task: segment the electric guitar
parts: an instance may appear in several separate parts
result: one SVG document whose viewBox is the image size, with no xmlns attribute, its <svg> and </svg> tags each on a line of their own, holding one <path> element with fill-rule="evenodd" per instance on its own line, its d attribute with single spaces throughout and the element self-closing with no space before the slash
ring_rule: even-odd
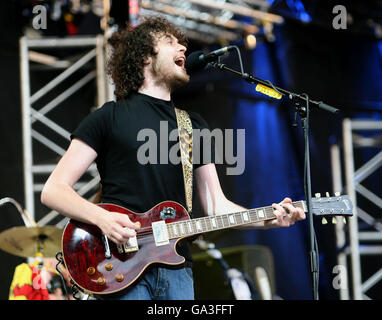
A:
<svg viewBox="0 0 382 320">
<path fill-rule="evenodd" d="M 225 229 L 276 218 L 272 206 L 256 208 L 241 212 L 191 219 L 186 209 L 179 203 L 172 201 L 166 201 L 158 204 L 151 209 L 144 213 L 136 213 L 118 205 L 102 203 L 97 205 L 111 212 L 126 213 L 132 222 L 139 222 L 141 226 L 136 235 L 123 245 L 117 245 L 108 239 L 97 226 L 84 223 L 71 219 L 64 228 L 62 240 L 63 258 L 68 271 L 75 285 L 87 292 L 93 294 L 108 294 L 120 291 L 134 284 L 149 265 L 160 264 L 176 266 L 184 264 L 185 259 L 177 253 L 176 248 L 179 241 L 202 233 Z M 352 216 L 352 203 L 347 195 L 340 196 L 312 198 L 312 213 L 323 217 L 334 216 Z M 293 205 L 307 212 L 305 201 L 295 201 Z"/>
</svg>

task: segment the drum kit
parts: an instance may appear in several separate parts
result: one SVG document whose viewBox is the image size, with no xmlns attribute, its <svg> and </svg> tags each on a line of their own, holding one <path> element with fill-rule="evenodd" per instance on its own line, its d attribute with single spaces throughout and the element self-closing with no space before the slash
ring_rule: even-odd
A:
<svg viewBox="0 0 382 320">
<path fill-rule="evenodd" d="M 21 226 L 8 229 L 0 233 L 0 249 L 17 256 L 27 258 L 34 257 L 37 252 L 42 252 L 44 257 L 47 258 L 55 257 L 56 253 L 61 250 L 61 245 L 62 229 L 52 226 L 38 226 L 32 227 Z"/>
<path fill-rule="evenodd" d="M 61 251 L 61 241 L 63 230 L 54 226 L 49 225 L 43 226 L 38 226 L 34 220 L 29 215 L 27 211 L 22 209 L 20 205 L 16 201 L 11 198 L 4 198 L 0 200 L 0 206 L 3 204 L 8 202 L 13 204 L 19 211 L 27 226 L 19 226 L 8 229 L 0 233 L 0 249 L 8 253 L 25 258 L 34 258 L 38 257 L 43 261 L 39 263 L 41 269 L 51 274 L 49 282 L 47 285 L 49 291 L 50 286 L 51 288 L 56 289 L 61 286 L 56 285 L 58 284 L 57 278 L 59 274 L 58 270 L 65 276 L 65 271 L 64 267 L 58 268 L 59 264 L 56 265 L 56 271 L 51 261 L 59 262 L 55 260 L 57 253 Z M 49 292 L 54 296 L 55 292 Z M 66 284 L 62 284 L 61 289 Z"/>
</svg>

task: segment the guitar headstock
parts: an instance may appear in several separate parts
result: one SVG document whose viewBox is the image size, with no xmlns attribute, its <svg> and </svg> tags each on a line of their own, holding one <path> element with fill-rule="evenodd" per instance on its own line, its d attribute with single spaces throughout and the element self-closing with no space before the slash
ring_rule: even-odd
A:
<svg viewBox="0 0 382 320">
<path fill-rule="evenodd" d="M 325 218 L 332 217 L 332 223 L 335 224 L 337 223 L 335 216 L 341 216 L 345 217 L 354 215 L 352 211 L 353 207 L 352 203 L 348 195 L 341 195 L 337 193 L 331 198 L 327 192 L 325 197 L 321 197 L 321 194 L 316 194 L 314 199 L 312 197 L 312 211 L 314 215 L 322 216 L 322 223 L 326 225 L 327 221 Z M 344 218 L 344 224 L 346 221 Z"/>
</svg>

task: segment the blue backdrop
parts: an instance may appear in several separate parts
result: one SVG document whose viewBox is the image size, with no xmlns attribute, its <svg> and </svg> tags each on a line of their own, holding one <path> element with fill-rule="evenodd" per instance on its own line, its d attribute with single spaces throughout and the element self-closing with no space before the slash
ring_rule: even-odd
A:
<svg viewBox="0 0 382 320">
<path fill-rule="evenodd" d="M 341 109 L 341 114 L 335 116 L 326 112 L 313 110 L 311 121 L 311 137 L 312 193 L 332 190 L 329 149 L 331 138 L 342 139 L 342 121 L 344 117 L 376 119 L 381 118 L 382 84 L 382 43 L 371 39 L 336 33 L 313 27 L 302 27 L 298 24 L 276 29 L 276 43 L 271 44 L 259 41 L 253 53 L 251 67 L 246 66 L 245 71 L 264 80 L 270 80 L 276 85 L 298 93 L 307 92 L 312 100 L 322 100 Z M 232 94 L 235 106 L 233 126 L 238 129 L 243 127 L 246 131 L 246 166 L 243 174 L 235 178 L 236 202 L 251 208 L 268 205 L 280 201 L 287 196 L 295 200 L 305 199 L 303 175 L 303 146 L 302 131 L 298 120 L 299 128 L 291 129 L 294 113 L 290 102 L 285 97 L 282 101 L 269 98 L 254 91 L 254 85 L 247 84 L 239 79 L 231 84 Z M 245 241 L 249 244 L 263 244 L 272 249 L 275 262 L 277 293 L 286 299 L 312 299 L 312 293 L 308 258 L 309 245 L 308 224 L 306 220 L 288 228 L 269 230 L 255 230 L 247 232 Z M 335 234 L 331 227 L 324 228 L 315 221 L 320 257 L 320 299 L 336 299 L 338 293 L 331 284 L 334 275 L 332 271 L 336 261 Z M 362 153 L 365 158 L 370 158 L 370 150 Z M 377 177 L 376 184 L 381 184 Z"/>
<path fill-rule="evenodd" d="M 244 98 L 237 101 L 234 122 L 235 128 L 244 128 L 246 132 L 246 155 L 245 172 L 235 179 L 237 193 L 236 197 L 238 202 L 252 208 L 271 204 L 282 200 L 287 196 L 295 200 L 305 199 L 303 187 L 303 182 L 293 141 L 288 133 L 291 124 L 286 117 L 287 112 L 281 108 L 288 108 L 284 104 L 276 100 L 261 97 L 257 103 Z M 305 299 L 311 296 L 310 276 L 307 261 L 307 240 L 306 233 L 307 223 L 303 222 L 297 224 L 290 228 L 266 230 L 254 230 L 246 233 L 248 243 L 267 245 L 273 252 L 275 261 L 276 281 L 279 285 L 277 295 L 291 299 Z M 274 66 L 270 60 L 270 47 L 264 43 L 260 43 L 253 54 L 253 70 L 245 70 L 260 78 L 269 80 L 276 84 Z M 254 86 L 239 80 L 233 84 L 233 90 L 242 94 L 257 95 L 254 91 Z"/>
</svg>

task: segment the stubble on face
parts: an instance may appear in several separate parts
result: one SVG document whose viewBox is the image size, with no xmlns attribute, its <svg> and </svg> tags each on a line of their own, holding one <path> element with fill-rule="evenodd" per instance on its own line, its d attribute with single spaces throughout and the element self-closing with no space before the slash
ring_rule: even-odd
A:
<svg viewBox="0 0 382 320">
<path fill-rule="evenodd" d="M 169 55 L 167 51 L 157 49 L 161 47 L 161 41 L 167 36 L 163 34 L 160 38 L 159 36 L 156 48 L 157 55 L 152 57 L 152 73 L 155 79 L 155 84 L 168 87 L 171 91 L 188 83 L 190 79 L 190 77 L 187 73 L 184 68 L 176 64 L 174 59 L 176 58 L 177 54 L 176 52 L 171 52 Z"/>
</svg>

